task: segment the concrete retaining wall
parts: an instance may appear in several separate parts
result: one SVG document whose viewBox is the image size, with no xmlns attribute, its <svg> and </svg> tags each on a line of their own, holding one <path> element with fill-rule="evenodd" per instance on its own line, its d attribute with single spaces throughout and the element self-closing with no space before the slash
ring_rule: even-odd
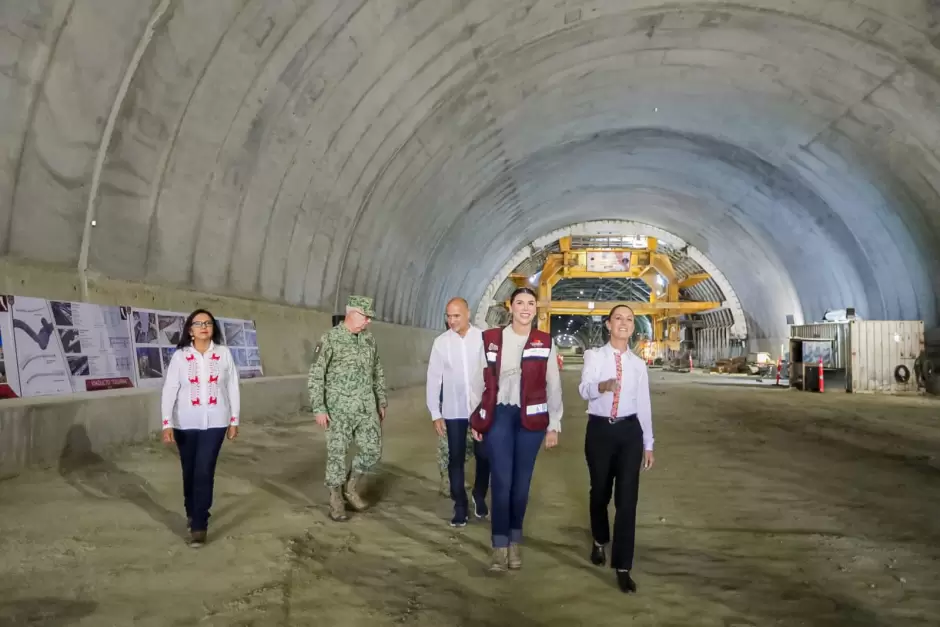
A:
<svg viewBox="0 0 940 627">
<path fill-rule="evenodd" d="M 184 312 L 203 306 L 219 316 L 254 320 L 265 374 L 264 378 L 242 381 L 242 412 L 246 421 L 252 418 L 296 411 L 306 405 L 306 374 L 318 339 L 331 325 L 331 313 L 235 297 L 195 293 L 179 288 L 116 281 L 100 277 L 88 277 L 88 297 L 83 300 L 78 275 L 58 268 L 0 261 L 0 293 L 112 305 L 125 305 Z M 159 427 L 159 390 L 118 390 L 88 394 L 0 401 L 0 476 L 9 476 L 27 467 L 56 463 L 76 425 L 83 428 L 92 449 L 98 453 L 110 446 L 144 440 Z M 373 322 L 371 330 L 375 336 L 391 390 L 423 383 L 431 344 L 439 331 Z"/>
</svg>

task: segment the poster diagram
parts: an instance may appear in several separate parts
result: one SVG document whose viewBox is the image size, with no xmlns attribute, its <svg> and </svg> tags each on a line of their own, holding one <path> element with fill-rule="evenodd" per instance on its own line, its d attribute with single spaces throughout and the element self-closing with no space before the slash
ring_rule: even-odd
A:
<svg viewBox="0 0 940 627">
<path fill-rule="evenodd" d="M 15 360 L 22 397 L 38 396 L 134 387 L 134 376 L 127 308 L 25 297 L 7 297 L 12 320 L 13 342 L 17 347 Z M 11 361 L 5 358 L 8 379 Z"/>
<path fill-rule="evenodd" d="M 218 321 L 222 325 L 225 344 L 229 347 L 238 370 L 240 379 L 260 377 L 263 373 L 257 339 L 257 334 L 254 322 L 250 321 L 224 318 Z"/>
<path fill-rule="evenodd" d="M 138 385 L 142 387 L 160 387 L 171 357 L 181 337 L 187 314 L 165 311 L 133 308 L 131 316 L 131 327 L 133 336 Z M 259 377 L 263 375 L 254 322 L 220 317 L 217 322 L 220 326 L 224 344 L 230 349 L 241 379 Z"/>
<path fill-rule="evenodd" d="M 135 377 L 129 323 L 130 308 L 64 301 L 49 301 L 54 321 L 64 357 L 70 371 L 72 390 L 76 392 L 135 387 Z"/>
<path fill-rule="evenodd" d="M 10 306 L 17 366 L 22 396 L 26 397 L 72 393 L 70 371 L 60 345 L 60 336 L 56 332 L 52 308 L 47 300 L 28 297 L 13 297 Z"/>
<path fill-rule="evenodd" d="M 10 309 L 14 298 L 7 295 L 0 295 L 0 399 L 21 397 L 15 347 L 13 340 L 12 313 Z"/>
<path fill-rule="evenodd" d="M 181 313 L 156 310 L 148 310 L 133 308 L 131 316 L 131 328 L 133 336 L 134 350 L 137 378 L 139 387 L 152 388 L 162 386 L 164 374 L 180 339 L 186 315 Z"/>
<path fill-rule="evenodd" d="M 133 387 L 160 388 L 170 360 L 182 335 L 187 313 L 140 309 L 0 294 L 0 399 L 55 395 Z M 254 321 L 226 318 L 218 320 L 224 344 L 229 347 L 241 379 L 264 376 Z"/>
</svg>

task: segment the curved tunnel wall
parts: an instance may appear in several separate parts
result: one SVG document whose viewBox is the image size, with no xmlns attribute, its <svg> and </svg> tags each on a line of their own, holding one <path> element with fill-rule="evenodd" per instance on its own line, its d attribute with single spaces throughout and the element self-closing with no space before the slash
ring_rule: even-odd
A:
<svg viewBox="0 0 940 627">
<path fill-rule="evenodd" d="M 52 3 L 5 3 L 0 88 L 4 150 L 0 163 L 0 250 L 6 257 L 84 269 L 105 277 L 331 310 L 351 291 L 375 294 L 382 320 L 437 329 L 447 296 L 458 292 L 477 303 L 495 272 L 526 242 L 558 227 L 594 219 L 632 219 L 663 227 L 696 246 L 730 279 L 759 337 L 779 335 L 786 312 L 817 318 L 826 308 L 853 305 L 867 318 L 914 318 L 936 324 L 940 166 L 940 52 L 930 40 L 940 13 L 932 4 L 803 0 L 789 3 L 785 13 L 771 0 L 751 0 L 730 6 L 643 0 L 556 4 L 536 1 L 260 0 L 213 4 L 197 0 L 76 0 Z M 803 312 L 789 312 L 795 292 Z"/>
</svg>

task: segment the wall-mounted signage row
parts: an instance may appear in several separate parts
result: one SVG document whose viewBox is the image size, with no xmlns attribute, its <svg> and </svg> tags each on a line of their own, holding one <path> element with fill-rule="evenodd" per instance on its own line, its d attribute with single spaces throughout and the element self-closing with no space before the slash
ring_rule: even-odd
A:
<svg viewBox="0 0 940 627">
<path fill-rule="evenodd" d="M 161 387 L 165 370 L 180 338 L 187 313 L 174 312 L 6 295 L 0 295 L 0 398 L 37 397 L 135 387 L 154 388 Z M 223 342 L 230 348 L 241 378 L 259 377 L 263 374 L 254 321 L 219 317 Z"/>
</svg>

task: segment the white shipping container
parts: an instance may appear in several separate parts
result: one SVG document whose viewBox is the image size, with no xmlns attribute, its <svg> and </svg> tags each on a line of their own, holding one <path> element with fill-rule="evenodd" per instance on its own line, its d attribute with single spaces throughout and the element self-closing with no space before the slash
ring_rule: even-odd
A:
<svg viewBox="0 0 940 627">
<path fill-rule="evenodd" d="M 857 320 L 849 322 L 849 347 L 850 357 L 847 376 L 848 392 L 865 393 L 883 392 L 892 393 L 917 391 L 917 383 L 914 371 L 914 363 L 923 346 L 924 336 L 924 321 L 902 321 Z M 897 382 L 894 371 L 901 365 L 905 366 L 910 374 L 907 383 Z"/>
</svg>

